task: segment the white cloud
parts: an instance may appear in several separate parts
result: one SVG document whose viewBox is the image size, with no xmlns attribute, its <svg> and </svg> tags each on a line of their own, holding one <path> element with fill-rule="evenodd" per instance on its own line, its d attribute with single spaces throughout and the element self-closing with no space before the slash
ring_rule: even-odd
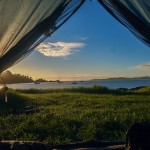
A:
<svg viewBox="0 0 150 150">
<path fill-rule="evenodd" d="M 135 67 L 136 69 L 145 70 L 150 70 L 150 63 L 146 63 L 148 64 L 142 64 Z"/>
<path fill-rule="evenodd" d="M 145 63 L 147 64 L 141 64 L 136 66 L 132 66 L 127 69 L 135 70 L 133 69 L 144 70 L 150 70 L 150 63 Z"/>
<path fill-rule="evenodd" d="M 86 45 L 83 43 L 75 43 L 71 42 L 73 43 L 61 42 L 58 42 L 54 43 L 42 43 L 35 49 L 45 56 L 56 57 L 65 57 L 70 55 L 74 53 L 75 52 L 77 52 L 79 48 L 82 48 Z"/>
<path fill-rule="evenodd" d="M 85 40 L 89 37 L 79 37 L 79 39 L 84 41 Z"/>
</svg>

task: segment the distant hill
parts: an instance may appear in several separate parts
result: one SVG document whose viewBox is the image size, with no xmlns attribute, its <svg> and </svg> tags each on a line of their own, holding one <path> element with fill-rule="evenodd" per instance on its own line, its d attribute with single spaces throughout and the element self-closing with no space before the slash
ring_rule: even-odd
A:
<svg viewBox="0 0 150 150">
<path fill-rule="evenodd" d="M 91 79 L 95 81 L 104 80 L 138 80 L 142 79 L 145 80 L 143 79 L 147 80 L 145 79 L 150 80 L 150 77 L 148 76 L 144 76 L 146 77 L 132 77 L 134 78 L 122 77 L 113 78 L 101 79 Z"/>
</svg>

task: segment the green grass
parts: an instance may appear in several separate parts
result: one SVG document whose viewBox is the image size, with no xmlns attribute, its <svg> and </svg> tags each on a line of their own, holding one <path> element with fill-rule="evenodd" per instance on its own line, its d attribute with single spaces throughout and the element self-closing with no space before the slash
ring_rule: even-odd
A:
<svg viewBox="0 0 150 150">
<path fill-rule="evenodd" d="M 24 140 L 41 141 L 47 143 L 53 144 L 60 143 L 68 143 L 85 141 L 90 140 L 108 140 L 112 141 L 117 140 L 125 140 L 125 134 L 128 127 L 135 122 L 150 121 L 150 96 L 148 95 L 149 91 L 143 92 L 142 89 L 134 91 L 110 90 L 106 88 L 98 87 L 91 88 L 64 89 L 54 90 L 37 90 L 33 89 L 27 90 L 10 90 L 8 93 L 8 103 L 4 103 L 2 94 L 0 97 L 0 140 Z M 14 115 L 7 113 L 12 109 L 18 109 L 29 105 L 33 105 L 40 108 L 40 113 L 29 115 Z"/>
</svg>

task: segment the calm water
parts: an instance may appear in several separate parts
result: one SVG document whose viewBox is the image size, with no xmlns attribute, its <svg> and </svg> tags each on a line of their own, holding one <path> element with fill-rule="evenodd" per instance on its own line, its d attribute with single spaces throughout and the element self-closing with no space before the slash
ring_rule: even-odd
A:
<svg viewBox="0 0 150 150">
<path fill-rule="evenodd" d="M 12 84 L 10 84 L 6 85 L 10 88 L 17 89 L 28 89 L 32 88 L 39 89 L 48 89 L 63 88 L 80 87 L 90 87 L 95 85 L 108 86 L 106 87 L 114 89 L 119 88 L 134 88 L 140 86 L 150 86 L 150 80 L 144 79 L 140 80 L 107 80 L 91 81 L 77 82 L 77 84 L 72 84 L 72 82 L 65 82 L 61 83 L 53 82 L 39 83 L 41 84 L 28 83 Z"/>
</svg>

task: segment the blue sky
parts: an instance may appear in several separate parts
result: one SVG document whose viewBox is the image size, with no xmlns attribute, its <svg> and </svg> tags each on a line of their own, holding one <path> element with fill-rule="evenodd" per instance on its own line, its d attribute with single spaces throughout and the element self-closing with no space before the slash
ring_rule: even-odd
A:
<svg viewBox="0 0 150 150">
<path fill-rule="evenodd" d="M 119 23 L 109 14 L 102 7 L 96 0 L 91 1 L 87 0 L 85 3 L 73 17 L 71 18 L 59 29 L 30 55 L 21 62 L 14 66 L 8 69 L 14 73 L 18 73 L 31 76 L 34 78 L 38 78 L 40 77 L 45 78 L 49 80 L 57 79 L 61 77 L 62 80 L 72 80 L 73 77 L 84 80 L 88 79 L 97 78 L 122 77 L 131 77 L 146 76 L 150 76 L 150 49 L 145 45 L 133 36 L 126 28 Z"/>
</svg>

